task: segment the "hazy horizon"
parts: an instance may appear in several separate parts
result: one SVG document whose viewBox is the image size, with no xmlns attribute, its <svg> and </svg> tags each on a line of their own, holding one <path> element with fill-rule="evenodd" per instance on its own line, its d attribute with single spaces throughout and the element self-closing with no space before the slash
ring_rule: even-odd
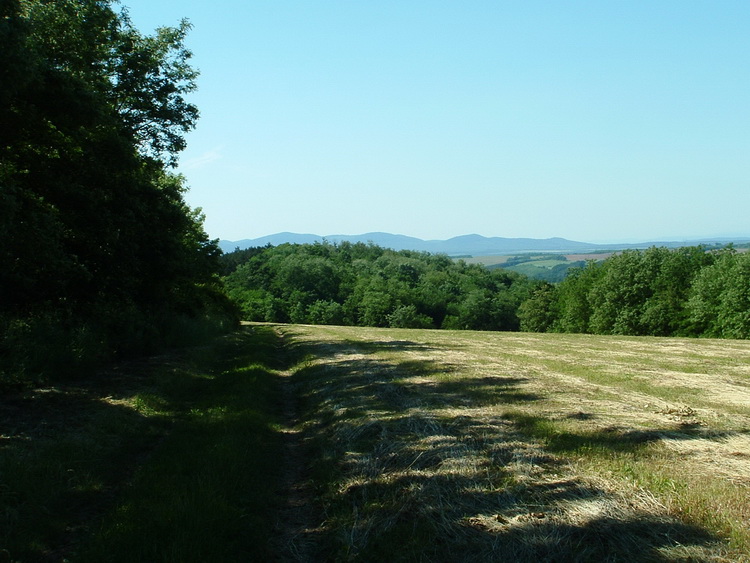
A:
<svg viewBox="0 0 750 563">
<path fill-rule="evenodd" d="M 750 240 L 750 235 L 723 235 L 709 236 L 677 237 L 656 239 L 631 239 L 613 240 L 609 239 L 599 240 L 578 240 L 563 236 L 543 237 L 508 236 L 500 235 L 484 235 L 477 233 L 464 233 L 443 238 L 424 238 L 406 234 L 383 231 L 370 231 L 355 233 L 320 233 L 289 231 L 282 231 L 258 236 L 243 237 L 232 239 L 217 237 L 224 241 L 235 242 L 246 240 L 255 240 L 287 234 L 292 235 L 318 237 L 324 238 L 329 237 L 360 237 L 368 235 L 383 235 L 413 238 L 428 242 L 433 241 L 441 241 L 470 236 L 480 236 L 486 238 L 527 239 L 543 240 L 550 239 L 563 239 L 577 242 L 606 245 L 611 244 L 642 244 L 652 242 L 684 242 L 715 241 L 720 242 L 736 240 Z"/>
<path fill-rule="evenodd" d="M 188 18 L 194 27 L 186 40 L 200 73 L 198 91 L 190 98 L 202 111 L 197 130 L 191 133 L 178 170 L 189 180 L 188 204 L 204 209 L 209 236 L 228 240 L 258 237 L 277 232 L 343 233 L 392 232 L 434 241 L 473 232 L 488 236 L 542 238 L 559 237 L 586 242 L 674 240 L 739 236 L 749 232 L 750 178 L 750 35 L 750 3 L 737 1 L 565 2 L 540 1 L 439 3 L 414 0 L 395 2 L 224 2 L 220 5 L 185 0 L 123 0 L 135 24 L 144 32 Z"/>
</svg>

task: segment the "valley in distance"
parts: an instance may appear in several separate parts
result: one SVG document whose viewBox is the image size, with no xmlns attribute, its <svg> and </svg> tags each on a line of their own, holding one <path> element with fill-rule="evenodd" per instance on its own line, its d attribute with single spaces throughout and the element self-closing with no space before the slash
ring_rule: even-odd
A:
<svg viewBox="0 0 750 563">
<path fill-rule="evenodd" d="M 357 235 L 320 235 L 283 232 L 258 238 L 234 241 L 220 240 L 218 245 L 224 253 L 269 245 L 329 243 L 369 243 L 397 251 L 405 250 L 443 254 L 475 264 L 482 264 L 491 269 L 502 268 L 517 272 L 531 278 L 552 282 L 562 281 L 570 268 L 582 266 L 589 260 L 604 260 L 616 252 L 628 249 L 646 249 L 654 246 L 672 248 L 703 245 L 708 248 L 720 248 L 732 243 L 737 247 L 750 246 L 750 237 L 723 237 L 682 240 L 608 244 L 601 244 L 575 241 L 559 237 L 542 239 L 530 238 L 485 237 L 477 234 L 462 235 L 445 240 L 427 240 L 403 235 L 380 232 L 373 232 Z"/>
</svg>

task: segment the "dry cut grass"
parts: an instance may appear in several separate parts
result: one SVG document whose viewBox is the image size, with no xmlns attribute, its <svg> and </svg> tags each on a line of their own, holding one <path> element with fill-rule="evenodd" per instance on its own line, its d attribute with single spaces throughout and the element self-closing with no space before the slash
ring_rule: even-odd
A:
<svg viewBox="0 0 750 563">
<path fill-rule="evenodd" d="M 750 342 L 702 340 L 290 326 L 280 328 L 306 358 L 293 375 L 301 403 L 301 431 L 309 450 L 309 476 L 323 515 L 317 532 L 317 559 L 380 561 L 750 561 Z"/>
</svg>

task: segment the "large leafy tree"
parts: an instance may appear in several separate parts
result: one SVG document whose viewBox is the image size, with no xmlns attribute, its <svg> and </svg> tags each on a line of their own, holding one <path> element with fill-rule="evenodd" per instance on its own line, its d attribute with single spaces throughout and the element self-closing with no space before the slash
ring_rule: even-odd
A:
<svg viewBox="0 0 750 563">
<path fill-rule="evenodd" d="M 107 313 L 112 325 L 128 323 L 133 332 L 144 332 L 137 325 L 164 314 L 196 314 L 218 297 L 218 250 L 202 229 L 202 215 L 184 204 L 184 179 L 170 171 L 185 143 L 185 134 L 195 126 L 199 110 L 185 98 L 195 87 L 196 72 L 189 64 L 191 54 L 183 43 L 190 26 L 186 21 L 146 37 L 133 26 L 125 11 L 116 11 L 111 0 L 0 0 L 0 234 L 5 242 L 0 249 L 0 314 L 6 319 L 64 310 L 66 318 L 82 319 Z M 141 320 L 123 320 L 124 310 Z"/>
<path fill-rule="evenodd" d="M 185 147 L 184 133 L 193 128 L 198 115 L 198 109 L 185 99 L 185 95 L 195 89 L 197 73 L 189 64 L 191 53 L 183 44 L 190 25 L 185 19 L 176 27 L 162 27 L 153 36 L 143 36 L 132 24 L 125 10 L 116 14 L 109 0 L 33 0 L 25 3 L 21 14 L 29 25 L 29 47 L 49 70 L 77 83 L 78 88 L 104 105 L 104 113 L 113 113 L 122 134 L 135 141 L 140 152 L 174 164 L 177 153 Z M 94 109 L 88 101 L 83 107 L 88 110 Z"/>
<path fill-rule="evenodd" d="M 695 331 L 706 336 L 728 338 L 750 338 L 750 253 L 738 253 L 730 248 L 716 255 L 715 263 L 701 270 L 695 279 L 688 304 L 689 315 Z"/>
<path fill-rule="evenodd" d="M 731 247 L 710 251 L 701 246 L 672 249 L 652 247 L 646 250 L 629 250 L 598 263 L 589 263 L 585 268 L 572 270 L 569 276 L 559 284 L 539 287 L 519 308 L 521 328 L 525 330 L 661 336 L 702 336 L 732 338 L 750 338 L 750 253 L 737 251 Z"/>
</svg>

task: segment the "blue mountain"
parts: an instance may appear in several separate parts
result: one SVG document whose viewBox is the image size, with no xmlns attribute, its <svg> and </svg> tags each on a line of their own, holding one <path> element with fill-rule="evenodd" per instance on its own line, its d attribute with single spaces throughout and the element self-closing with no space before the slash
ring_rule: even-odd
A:
<svg viewBox="0 0 750 563">
<path fill-rule="evenodd" d="M 309 244 L 327 242 L 334 243 L 345 242 L 358 243 L 370 243 L 386 248 L 397 250 L 411 250 L 445 254 L 453 256 L 468 255 L 474 256 L 526 252 L 585 252 L 607 248 L 607 245 L 598 245 L 559 238 L 540 239 L 522 238 L 485 237 L 475 234 L 460 236 L 445 240 L 427 240 L 401 235 L 378 232 L 374 232 L 357 235 L 331 235 L 323 236 L 312 234 L 301 234 L 284 232 L 253 239 L 245 239 L 237 241 L 220 240 L 219 246 L 223 251 L 228 252 L 238 249 L 270 245 L 274 246 L 286 243 L 299 244 Z"/>
</svg>

